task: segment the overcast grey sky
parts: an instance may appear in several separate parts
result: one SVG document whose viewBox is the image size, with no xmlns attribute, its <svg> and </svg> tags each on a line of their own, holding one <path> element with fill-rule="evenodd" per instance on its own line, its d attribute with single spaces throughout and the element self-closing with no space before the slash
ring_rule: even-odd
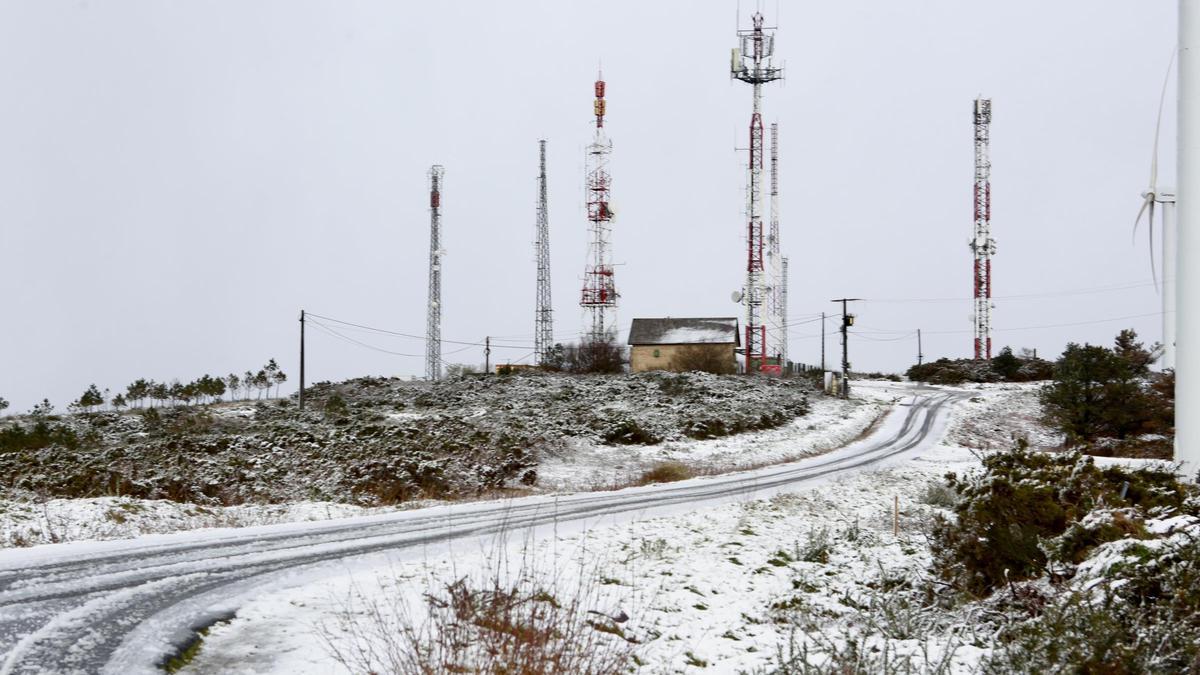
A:
<svg viewBox="0 0 1200 675">
<path fill-rule="evenodd" d="M 0 338 L 0 393 L 20 412 L 47 396 L 61 409 L 90 383 L 118 390 L 138 376 L 169 380 L 255 369 L 274 356 L 296 381 L 299 309 L 415 334 L 424 333 L 428 228 L 426 170 L 444 164 L 444 339 L 471 342 L 493 334 L 530 348 L 493 351 L 499 361 L 532 351 L 534 293 L 533 239 L 537 138 L 549 139 L 551 239 L 556 331 L 566 341 L 581 330 L 578 296 L 586 248 L 582 192 L 583 148 L 590 139 L 592 83 L 601 62 L 608 85 L 608 129 L 613 142 L 614 248 L 622 325 L 637 316 L 742 316 L 729 297 L 744 277 L 744 154 L 751 90 L 727 76 L 737 2 L 512 2 L 5 0 L 0 3 L 0 274 L 5 299 Z M 915 338 L 881 341 L 922 327 L 927 358 L 970 354 L 972 101 L 979 93 L 993 98 L 993 208 L 996 346 L 1033 347 L 1052 357 L 1069 341 L 1107 342 L 1124 325 L 1158 340 L 1159 318 L 1024 329 L 1159 312 L 1143 238 L 1131 245 L 1130 230 L 1146 181 L 1159 92 L 1175 39 L 1175 2 L 1168 0 L 857 1 L 763 3 L 788 71 L 786 83 L 766 86 L 764 117 L 781 125 L 782 247 L 791 260 L 791 320 L 834 309 L 830 297 L 860 296 L 859 329 L 874 332 L 851 341 L 855 368 L 901 371 L 915 359 Z M 414 358 L 372 352 L 313 330 L 309 342 L 309 380 L 423 373 L 423 341 L 351 332 L 346 335 Z M 1159 184 L 1174 181 L 1174 90 L 1166 107 Z M 816 323 L 793 328 L 792 359 L 812 363 L 820 357 Z M 481 362 L 480 349 L 445 344 L 447 362 Z M 883 301 L 959 297 L 946 303 Z"/>
</svg>

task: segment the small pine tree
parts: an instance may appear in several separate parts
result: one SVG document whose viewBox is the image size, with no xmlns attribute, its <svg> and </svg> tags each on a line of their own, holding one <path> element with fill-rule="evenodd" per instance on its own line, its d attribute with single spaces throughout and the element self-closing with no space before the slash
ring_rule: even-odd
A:
<svg viewBox="0 0 1200 675">
<path fill-rule="evenodd" d="M 0 396 L 0 412 L 8 408 L 10 404 L 7 400 Z"/>
<path fill-rule="evenodd" d="M 54 406 L 48 401 L 50 400 L 44 398 L 43 401 L 37 404 L 31 409 L 30 414 L 32 417 L 40 419 L 48 416 L 54 411 Z"/>
<path fill-rule="evenodd" d="M 1021 367 L 1021 362 L 1013 353 L 1011 347 L 1005 346 L 998 355 L 992 358 L 991 363 L 992 370 L 1002 377 L 1005 380 L 1010 380 L 1016 376 Z"/>
<path fill-rule="evenodd" d="M 127 406 L 127 401 L 124 395 L 119 393 L 111 399 L 111 404 L 114 409 L 118 411 Z"/>
<path fill-rule="evenodd" d="M 278 399 L 279 393 L 279 386 L 287 381 L 287 375 L 282 371 L 277 368 L 271 377 L 273 383 L 276 387 L 276 396 Z"/>
<path fill-rule="evenodd" d="M 95 384 L 91 384 L 88 388 L 74 404 L 86 412 L 91 412 L 92 408 L 102 405 L 106 400 Z"/>
</svg>

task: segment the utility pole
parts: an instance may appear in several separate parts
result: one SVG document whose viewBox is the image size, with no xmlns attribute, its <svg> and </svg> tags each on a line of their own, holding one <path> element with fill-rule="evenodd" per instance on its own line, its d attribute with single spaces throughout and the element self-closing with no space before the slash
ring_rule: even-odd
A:
<svg viewBox="0 0 1200 675">
<path fill-rule="evenodd" d="M 299 317 L 300 327 L 300 352 L 299 375 L 299 395 L 298 404 L 299 410 L 303 411 L 305 402 L 304 398 L 305 390 L 305 310 L 302 309 Z"/>
<path fill-rule="evenodd" d="M 821 368 L 823 374 L 826 368 L 825 355 L 825 337 L 826 313 L 821 313 L 821 327 L 820 331 L 821 335 Z"/>
<path fill-rule="evenodd" d="M 921 342 L 921 329 L 917 329 L 918 354 L 917 357 L 917 365 L 922 365 L 923 356 Z"/>
<path fill-rule="evenodd" d="M 848 398 L 848 377 L 850 368 L 850 364 L 848 358 L 848 329 L 854 322 L 854 315 L 847 313 L 847 303 L 851 301 L 859 301 L 862 299 L 856 298 L 843 298 L 831 300 L 831 302 L 842 303 L 842 320 L 841 324 L 842 346 L 842 381 L 841 394 L 843 398 Z"/>
<path fill-rule="evenodd" d="M 490 336 L 485 337 L 485 365 L 484 374 L 490 374 Z"/>
</svg>

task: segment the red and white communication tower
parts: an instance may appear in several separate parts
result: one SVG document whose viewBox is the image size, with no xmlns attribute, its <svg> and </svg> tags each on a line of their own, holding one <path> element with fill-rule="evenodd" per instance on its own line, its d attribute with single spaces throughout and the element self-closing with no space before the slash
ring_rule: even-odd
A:
<svg viewBox="0 0 1200 675">
<path fill-rule="evenodd" d="M 603 125 L 606 108 L 604 79 L 599 79 L 594 83 L 596 128 L 593 141 L 586 149 L 586 200 L 589 225 L 588 261 L 586 265 L 580 305 L 585 311 L 584 338 L 589 341 L 608 341 L 616 338 L 616 309 L 619 296 L 616 290 L 611 259 L 611 222 L 614 214 L 610 204 L 611 177 L 609 171 L 609 157 L 613 146 L 604 131 Z"/>
<path fill-rule="evenodd" d="M 731 63 L 731 77 L 753 85 L 753 103 L 749 134 L 749 179 L 747 191 L 747 258 L 746 281 L 742 299 L 746 307 L 745 334 L 745 365 L 747 374 L 762 369 L 771 353 L 768 343 L 767 328 L 763 315 L 763 305 L 766 293 L 764 261 L 764 237 L 762 213 L 762 176 L 764 165 L 764 145 L 761 109 L 762 85 L 783 78 L 783 68 L 773 66 L 774 38 L 773 29 L 764 29 L 762 14 L 756 12 L 752 18 L 752 29 L 738 31 L 739 46 L 733 49 Z"/>
<path fill-rule="evenodd" d="M 990 359 L 992 351 L 991 331 L 992 289 L 992 257 L 995 253 L 996 245 L 990 234 L 990 162 L 989 151 L 991 112 L 991 99 L 976 98 L 973 108 L 975 160 L 974 183 L 974 236 L 969 245 L 974 255 L 974 309 L 972 318 L 974 325 L 974 359 Z"/>
</svg>

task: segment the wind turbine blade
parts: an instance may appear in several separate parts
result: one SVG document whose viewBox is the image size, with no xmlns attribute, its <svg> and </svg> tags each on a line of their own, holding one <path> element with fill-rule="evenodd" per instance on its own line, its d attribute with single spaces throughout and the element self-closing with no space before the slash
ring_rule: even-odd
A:
<svg viewBox="0 0 1200 675">
<path fill-rule="evenodd" d="M 1153 196 L 1148 192 L 1138 213 L 1135 222 L 1131 238 L 1131 243 L 1136 243 L 1136 235 L 1139 224 L 1148 207 L 1152 209 Z"/>
<path fill-rule="evenodd" d="M 1160 99 L 1156 123 L 1152 156 L 1150 183 L 1150 192 L 1157 192 L 1157 167 L 1158 153 L 1162 116 L 1167 92 L 1170 80 L 1170 74 L 1176 58 L 1177 49 L 1173 49 L 1170 61 L 1164 79 L 1160 95 Z"/>
</svg>

